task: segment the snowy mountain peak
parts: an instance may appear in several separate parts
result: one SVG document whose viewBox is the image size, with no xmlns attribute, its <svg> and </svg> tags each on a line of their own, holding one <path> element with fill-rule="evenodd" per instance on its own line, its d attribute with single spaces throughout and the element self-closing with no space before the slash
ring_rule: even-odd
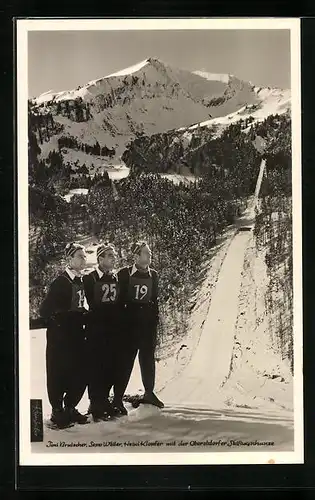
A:
<svg viewBox="0 0 315 500">
<path fill-rule="evenodd" d="M 89 82 L 72 90 L 59 92 L 47 91 L 32 101 L 32 115 L 50 115 L 54 124 L 53 134 L 48 141 L 41 143 L 42 157 L 47 157 L 51 151 L 61 148 L 65 159 L 71 163 L 78 160 L 87 165 L 98 162 L 101 166 L 107 163 L 119 163 L 127 145 L 138 137 L 151 135 L 184 128 L 190 131 L 196 126 L 226 126 L 247 116 L 262 119 L 270 114 L 285 112 L 290 106 L 290 91 L 256 87 L 250 83 L 229 74 L 208 72 L 203 69 L 194 71 L 178 68 L 151 56 L 126 68 Z M 95 155 L 99 157 L 96 161 Z"/>
<path fill-rule="evenodd" d="M 35 104 L 40 105 L 50 101 L 58 102 L 69 100 L 82 99 L 89 102 L 99 96 L 114 92 L 124 84 L 127 92 L 128 85 L 133 86 L 140 77 L 142 83 L 142 87 L 164 87 L 177 86 L 177 88 L 181 88 L 184 93 L 192 96 L 198 99 L 198 101 L 221 95 L 225 92 L 227 86 L 235 85 L 238 87 L 246 85 L 246 83 L 229 74 L 220 74 L 203 71 L 191 71 L 175 67 L 168 64 L 156 57 L 150 57 L 128 67 L 105 76 L 88 82 L 84 85 L 72 90 L 54 92 L 51 90 L 43 93 L 38 97 L 33 100 Z"/>
<path fill-rule="evenodd" d="M 156 63 L 160 64 L 164 64 L 161 60 L 156 57 L 149 57 L 147 60 L 148 63 L 152 64 Z"/>
<path fill-rule="evenodd" d="M 136 63 L 135 64 L 123 69 L 105 76 L 104 79 L 109 78 L 129 75 L 137 72 L 143 69 L 147 66 L 154 66 L 155 68 L 160 67 L 166 67 L 166 64 L 164 63 L 159 59 L 155 57 L 150 57 L 146 59 Z M 93 83 L 95 82 L 91 82 L 89 83 Z"/>
</svg>

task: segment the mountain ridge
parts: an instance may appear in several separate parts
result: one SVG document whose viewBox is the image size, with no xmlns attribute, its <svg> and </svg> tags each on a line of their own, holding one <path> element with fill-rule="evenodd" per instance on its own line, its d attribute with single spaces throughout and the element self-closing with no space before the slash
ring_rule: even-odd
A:
<svg viewBox="0 0 315 500">
<path fill-rule="evenodd" d="M 48 91 L 29 101 L 32 115 L 49 115 L 54 123 L 53 133 L 40 142 L 41 159 L 45 160 L 52 150 L 60 150 L 67 162 L 91 163 L 91 148 L 97 165 L 119 164 L 128 144 L 140 136 L 157 134 L 180 129 L 190 130 L 199 125 L 210 127 L 219 124 L 221 128 L 255 111 L 258 120 L 274 112 L 285 112 L 290 105 L 290 90 L 285 90 L 259 87 L 229 74 L 219 74 L 196 70 L 190 71 L 171 66 L 154 57 L 150 57 L 131 66 L 68 91 L 56 92 Z M 35 132 L 40 139 L 40 132 L 35 128 Z"/>
<path fill-rule="evenodd" d="M 154 57 L 150 57 L 146 59 L 126 68 L 97 79 L 92 80 L 83 85 L 79 85 L 76 89 L 72 89 L 60 91 L 49 90 L 42 93 L 38 96 L 30 99 L 38 104 L 51 99 L 60 100 L 64 100 L 68 98 L 86 97 L 83 89 L 87 89 L 96 85 L 103 81 L 108 79 L 130 75 L 139 72 L 147 66 L 155 67 L 158 70 L 170 68 L 172 67 L 159 59 Z M 232 77 L 236 78 L 233 74 L 224 74 L 212 73 L 196 70 L 197 71 L 184 70 L 180 70 L 200 77 L 212 81 L 221 81 L 227 84 Z"/>
</svg>

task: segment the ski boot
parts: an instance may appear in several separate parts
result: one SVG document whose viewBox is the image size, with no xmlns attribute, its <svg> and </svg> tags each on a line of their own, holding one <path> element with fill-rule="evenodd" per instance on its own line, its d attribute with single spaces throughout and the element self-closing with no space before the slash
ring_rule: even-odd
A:
<svg viewBox="0 0 315 500">
<path fill-rule="evenodd" d="M 82 425 L 88 423 L 88 419 L 86 415 L 82 415 L 76 408 L 69 407 L 71 408 L 65 408 L 65 413 L 68 414 L 68 417 L 71 423 L 75 424 L 76 423 Z"/>
<path fill-rule="evenodd" d="M 112 407 L 113 417 L 116 418 L 117 418 L 128 415 L 128 412 L 124 405 L 122 401 L 117 401 L 113 400 Z"/>
<path fill-rule="evenodd" d="M 73 424 L 69 416 L 64 410 L 63 408 L 53 408 L 51 414 L 50 421 L 52 428 L 63 429 L 68 428 L 73 426 Z"/>
<path fill-rule="evenodd" d="M 102 404 L 96 404 L 98 405 L 91 404 L 89 408 L 91 414 L 94 422 L 107 421 L 112 420 L 113 416 L 113 409 L 111 404 L 108 401 Z"/>
<path fill-rule="evenodd" d="M 153 393 L 145 393 L 143 397 L 140 399 L 139 403 L 142 404 L 150 404 L 155 406 L 159 408 L 164 408 L 164 403 L 160 400 L 158 399 L 156 395 L 152 392 Z"/>
</svg>

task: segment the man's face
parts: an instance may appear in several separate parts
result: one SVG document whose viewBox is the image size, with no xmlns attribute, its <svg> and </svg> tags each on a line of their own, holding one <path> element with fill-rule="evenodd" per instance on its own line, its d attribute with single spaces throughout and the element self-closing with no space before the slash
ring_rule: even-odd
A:
<svg viewBox="0 0 315 500">
<path fill-rule="evenodd" d="M 103 256 L 99 257 L 99 265 L 101 269 L 107 270 L 111 270 L 115 267 L 117 258 L 117 253 L 112 249 L 108 249 Z"/>
<path fill-rule="evenodd" d="M 75 252 L 75 253 L 70 260 L 70 265 L 72 269 L 79 272 L 84 270 L 86 266 L 87 258 L 85 251 L 86 250 L 80 249 Z"/>
<path fill-rule="evenodd" d="M 151 258 L 152 254 L 150 249 L 147 244 L 141 248 L 140 253 L 136 258 L 136 263 L 142 267 L 148 267 L 151 263 Z"/>
</svg>

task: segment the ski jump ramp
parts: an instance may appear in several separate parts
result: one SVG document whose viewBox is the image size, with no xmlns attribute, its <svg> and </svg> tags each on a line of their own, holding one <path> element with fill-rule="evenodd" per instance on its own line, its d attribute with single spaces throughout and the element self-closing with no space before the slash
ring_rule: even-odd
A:
<svg viewBox="0 0 315 500">
<path fill-rule="evenodd" d="M 220 388 L 228 376 L 230 368 L 234 337 L 237 320 L 241 279 L 246 249 L 252 236 L 251 230 L 254 226 L 255 210 L 257 204 L 265 167 L 264 159 L 261 164 L 254 195 L 246 212 L 237 224 L 239 231 L 234 236 L 222 266 L 219 277 L 210 305 L 208 313 L 199 342 L 190 361 L 181 373 L 159 392 L 159 396 L 167 405 L 182 404 L 202 404 L 210 407 L 217 398 Z"/>
<path fill-rule="evenodd" d="M 214 397 L 214 393 L 221 385 L 229 373 L 238 308 L 238 299 L 245 252 L 251 232 L 240 232 L 234 237 L 221 269 L 219 278 L 210 306 L 200 339 L 190 363 L 185 367 L 181 374 L 161 391 L 159 395 L 166 404 L 185 403 L 211 405 Z"/>
</svg>

